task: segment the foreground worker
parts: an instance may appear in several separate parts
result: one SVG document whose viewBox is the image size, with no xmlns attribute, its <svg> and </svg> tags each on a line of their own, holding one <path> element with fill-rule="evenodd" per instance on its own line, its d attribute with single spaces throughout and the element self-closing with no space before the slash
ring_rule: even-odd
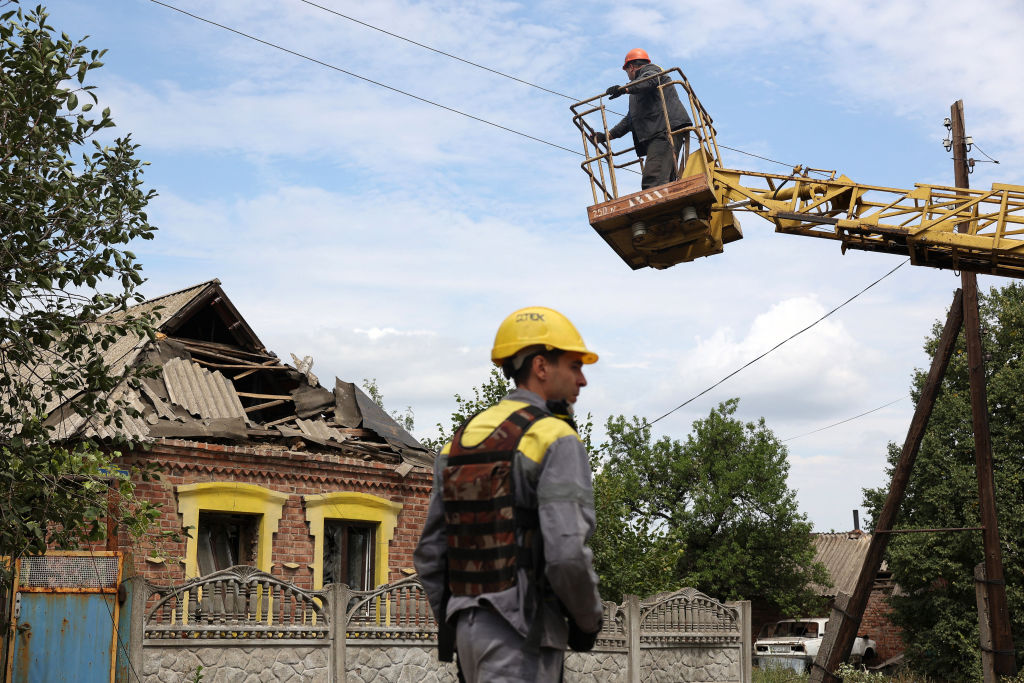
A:
<svg viewBox="0 0 1024 683">
<path fill-rule="evenodd" d="M 439 659 L 450 662 L 454 636 L 460 672 L 469 683 L 560 681 L 565 647 L 584 652 L 592 648 L 601 626 L 602 608 L 590 550 L 586 544 L 596 527 L 589 459 L 570 416 L 580 388 L 587 384 L 581 366 L 598 361 L 569 320 L 556 311 L 541 306 L 518 310 L 501 322 L 490 357 L 517 386 L 502 402 L 476 415 L 460 428 L 435 461 L 433 487 L 426 522 L 413 559 L 439 626 Z"/>
<path fill-rule="evenodd" d="M 681 102 L 674 86 L 659 89 L 664 94 L 665 106 L 664 110 L 658 86 L 671 82 L 671 78 L 666 75 L 640 83 L 634 81 L 663 72 L 660 67 L 652 63 L 646 51 L 635 48 L 627 53 L 623 67 L 630 82 L 626 86 L 612 85 L 605 91 L 611 100 L 623 94 L 629 94 L 628 114 L 610 130 L 607 138 L 603 132 L 594 133 L 594 141 L 601 143 L 624 136 L 628 132 L 632 133 L 635 150 L 639 157 L 646 156 L 642 178 L 642 190 L 676 181 L 678 156 L 689 132 L 676 133 L 671 144 L 665 122 L 665 108 L 672 130 L 690 126 L 692 122 Z"/>
</svg>

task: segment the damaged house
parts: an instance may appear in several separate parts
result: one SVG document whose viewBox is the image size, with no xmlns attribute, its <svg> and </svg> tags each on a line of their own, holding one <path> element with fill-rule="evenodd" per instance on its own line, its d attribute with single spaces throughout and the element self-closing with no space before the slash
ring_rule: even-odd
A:
<svg viewBox="0 0 1024 683">
<path fill-rule="evenodd" d="M 160 479 L 137 482 L 137 496 L 161 505 L 160 530 L 186 531 L 180 542 L 136 540 L 121 532 L 117 546 L 135 566 L 133 572 L 164 585 L 244 563 L 306 588 L 317 589 L 330 582 L 343 582 L 360 591 L 390 582 L 412 572 L 412 553 L 426 514 L 433 456 L 354 384 L 338 380 L 324 387 L 312 373 L 310 359 L 287 364 L 266 348 L 227 297 L 216 279 L 138 305 L 158 312 L 157 340 L 127 336 L 106 352 L 116 372 L 131 363 L 156 366 L 156 377 L 144 379 L 138 392 L 125 385 L 117 389 L 140 414 L 126 419 L 123 429 L 147 445 L 121 456 L 125 465 L 151 460 L 160 464 Z M 112 436 L 109 428 L 57 407 L 49 418 L 59 434 L 106 439 Z"/>
</svg>

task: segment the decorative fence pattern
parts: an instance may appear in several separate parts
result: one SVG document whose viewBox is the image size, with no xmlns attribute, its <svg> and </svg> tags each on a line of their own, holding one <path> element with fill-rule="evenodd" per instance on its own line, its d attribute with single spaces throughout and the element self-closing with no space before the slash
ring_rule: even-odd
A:
<svg viewBox="0 0 1024 683">
<path fill-rule="evenodd" d="M 345 682 L 415 680 L 430 683 L 456 683 L 455 667 L 436 660 L 436 628 L 426 596 L 415 576 L 362 593 L 337 584 L 318 591 L 307 591 L 249 567 L 235 567 L 173 587 L 160 588 L 132 578 L 133 624 L 130 650 L 132 679 L 147 683 L 168 680 L 187 680 L 202 665 L 205 682 L 253 680 Z M 689 588 L 643 601 L 629 595 L 623 604 L 605 603 L 604 626 L 591 653 L 566 653 L 566 681 L 619 681 L 626 683 L 674 681 L 750 683 L 751 648 L 749 603 L 723 604 Z"/>
<path fill-rule="evenodd" d="M 298 638 L 321 639 L 329 637 L 330 631 L 323 605 L 328 601 L 327 591 L 308 592 L 248 566 L 238 566 L 202 577 L 175 588 L 151 587 L 147 600 L 145 638 L 150 639 L 187 638 Z"/>
</svg>

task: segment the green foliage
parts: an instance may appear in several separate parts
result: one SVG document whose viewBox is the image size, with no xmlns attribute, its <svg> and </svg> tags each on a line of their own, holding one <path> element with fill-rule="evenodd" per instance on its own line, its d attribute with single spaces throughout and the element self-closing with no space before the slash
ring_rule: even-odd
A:
<svg viewBox="0 0 1024 683">
<path fill-rule="evenodd" d="M 512 383 L 506 379 L 498 368 L 492 366 L 488 377 L 479 387 L 472 388 L 473 396 L 467 399 L 460 394 L 453 395 L 457 406 L 450 416 L 450 422 L 447 427 L 437 423 L 438 437 L 433 439 L 429 438 L 420 440 L 424 445 L 433 450 L 438 451 L 453 437 L 456 430 L 473 415 L 497 403 L 512 390 Z"/>
<path fill-rule="evenodd" d="M 98 101 L 86 78 L 102 64 L 103 51 L 91 50 L 66 35 L 55 35 L 44 10 L 23 11 L 16 1 L 4 3 L 0 19 L 0 385 L 0 554 L 12 557 L 41 553 L 50 545 L 70 547 L 103 537 L 108 484 L 121 492 L 121 526 L 139 534 L 158 513 L 153 507 L 134 499 L 129 473 L 111 466 L 117 452 L 108 452 L 92 442 L 63 442 L 46 418 L 54 406 L 71 399 L 69 411 L 116 428 L 129 409 L 114 388 L 138 373 L 117 371 L 102 353 L 124 336 L 153 337 L 152 314 L 133 316 L 123 309 L 140 298 L 134 290 L 143 280 L 135 256 L 124 248 L 132 239 L 152 239 L 153 231 L 143 210 L 154 193 L 142 189 L 142 163 L 135 158 L 136 147 L 127 136 L 102 145 L 95 138 L 114 125 L 108 108 L 96 114 L 92 106 Z"/>
<path fill-rule="evenodd" d="M 980 533 L 896 534 L 888 545 L 887 560 L 903 593 L 891 600 L 894 622 L 903 629 L 907 662 L 915 671 L 943 680 L 969 680 L 980 677 L 980 656 L 973 568 L 984 559 Z M 1024 391 L 1024 285 L 1014 283 L 981 296 L 980 308 L 997 505 L 1009 610 L 1015 644 L 1024 640 Z M 980 526 L 966 347 L 961 333 L 926 430 L 895 527 L 899 528 L 935 528 Z M 889 489 L 882 487 L 863 491 L 872 518 L 876 521 Z M 936 352 L 942 324 L 937 321 L 924 347 L 930 356 Z M 926 377 L 926 371 L 915 372 L 911 392 L 918 399 Z M 890 477 L 900 455 L 900 446 L 890 443 L 888 453 Z M 1018 647 L 1018 667 L 1024 666 L 1024 650 Z"/>
<path fill-rule="evenodd" d="M 383 410 L 388 411 L 384 406 L 384 399 L 375 378 L 364 378 L 362 384 L 363 388 L 371 399 Z M 415 419 L 414 412 L 411 406 L 407 406 L 405 413 L 393 412 L 389 414 L 401 427 L 411 434 L 415 425 Z"/>
<path fill-rule="evenodd" d="M 421 439 L 422 443 L 432 450 L 439 451 L 450 441 L 459 427 L 474 415 L 496 404 L 514 389 L 514 383 L 506 378 L 498 368 L 492 366 L 488 378 L 479 386 L 472 389 L 474 395 L 470 398 L 455 393 L 456 408 L 451 414 L 448 427 L 437 423 L 438 437 Z M 584 417 L 576 416 L 577 430 L 585 447 L 590 451 L 592 447 L 593 419 L 589 413 Z"/>
<path fill-rule="evenodd" d="M 855 667 L 848 663 L 842 663 L 834 673 L 845 683 L 887 683 L 890 679 L 890 677 L 878 672 L 869 672 L 862 668 Z"/>
<path fill-rule="evenodd" d="M 790 669 L 775 667 L 763 670 L 755 667 L 752 673 L 752 677 L 753 683 L 806 683 L 809 679 L 809 674 L 805 673 L 797 673 Z"/>
<path fill-rule="evenodd" d="M 795 493 L 787 487 L 786 449 L 763 421 L 745 423 L 734 417 L 739 399 L 730 399 L 711 411 L 708 418 L 695 421 L 692 432 L 684 442 L 665 437 L 653 441 L 650 426 L 638 418 L 610 417 L 606 425 L 608 439 L 592 463 L 600 469 L 594 480 L 598 525 L 592 544 L 604 599 L 619 601 L 625 592 L 642 595 L 692 586 L 720 600 L 763 599 L 791 616 L 820 608 L 819 600 L 809 588 L 809 582 L 828 584 L 825 568 L 814 560 L 811 526 L 797 508 Z"/>
</svg>

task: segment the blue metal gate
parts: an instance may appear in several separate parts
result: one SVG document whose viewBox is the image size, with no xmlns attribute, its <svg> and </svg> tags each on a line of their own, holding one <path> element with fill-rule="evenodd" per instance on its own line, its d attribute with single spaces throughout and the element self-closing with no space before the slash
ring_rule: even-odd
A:
<svg viewBox="0 0 1024 683">
<path fill-rule="evenodd" d="M 14 683 L 60 683 L 74 681 L 84 683 L 111 683 L 114 679 L 114 667 L 118 629 L 119 603 L 117 594 L 121 576 L 121 553 L 110 551 L 91 552 L 57 552 L 19 560 L 15 580 L 13 644 L 8 662 L 8 679 Z"/>
</svg>

